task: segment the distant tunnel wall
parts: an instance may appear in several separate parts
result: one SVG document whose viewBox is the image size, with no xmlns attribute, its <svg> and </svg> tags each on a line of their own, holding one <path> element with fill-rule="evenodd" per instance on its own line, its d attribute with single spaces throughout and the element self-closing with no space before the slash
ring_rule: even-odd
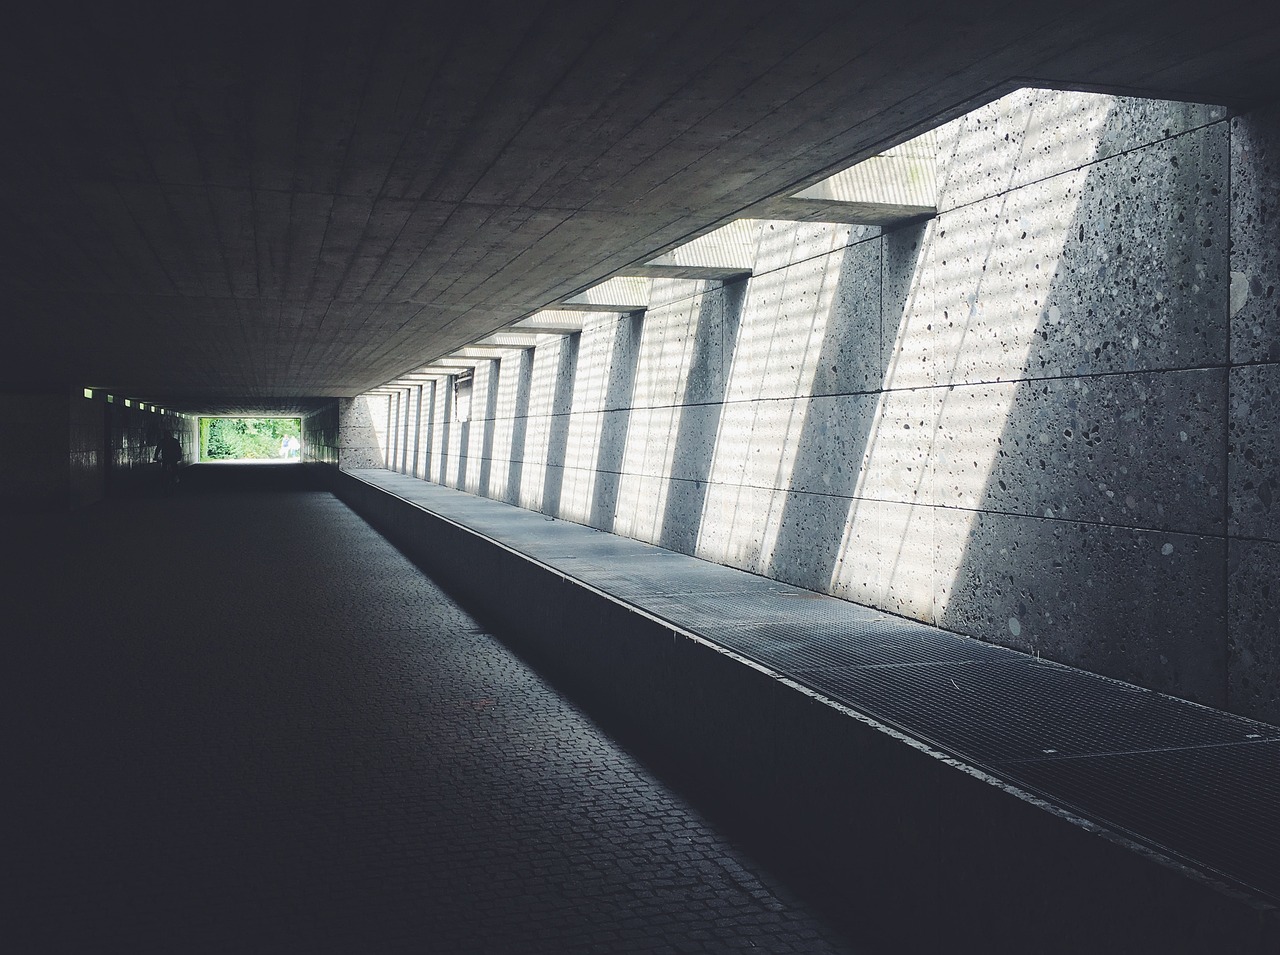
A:
<svg viewBox="0 0 1280 955">
<path fill-rule="evenodd" d="M 1232 118 L 1216 107 L 1023 90 L 938 130 L 939 214 L 926 224 L 891 230 L 817 223 L 762 222 L 751 279 L 729 283 L 656 279 L 646 313 L 594 315 L 582 332 L 476 365 L 466 421 L 453 399 L 455 379 L 353 403 L 345 411 L 341 453 L 357 467 L 372 463 L 864 603 L 1202 702 L 1280 723 L 1280 509 L 1272 510 L 1280 436 L 1274 393 L 1280 382 L 1279 254 L 1280 114 L 1274 109 Z"/>
<path fill-rule="evenodd" d="M 340 449 L 340 417 L 339 402 L 335 399 L 303 416 L 301 425 L 302 459 L 307 463 L 334 465 L 338 464 Z"/>
<path fill-rule="evenodd" d="M 0 509 L 54 511 L 87 505 L 103 499 L 108 493 L 132 490 L 153 470 L 152 457 L 161 431 L 172 430 L 183 445 L 185 459 L 194 460 L 195 436 L 194 421 L 181 415 L 123 403 L 123 399 L 108 402 L 104 394 L 96 392 L 87 398 L 81 388 L 66 390 L 0 394 Z"/>
<path fill-rule="evenodd" d="M 159 464 L 153 461 L 157 445 L 164 431 L 172 432 L 182 446 L 184 464 L 195 463 L 198 443 L 197 421 L 194 417 L 167 411 L 153 411 L 135 404 L 127 407 L 119 397 L 108 404 L 99 393 L 90 402 L 100 408 L 107 418 L 106 479 L 108 493 L 129 492 L 143 486 L 150 480 L 158 481 Z M 73 394 L 72 405 L 83 410 L 85 404 Z"/>
<path fill-rule="evenodd" d="M 103 496 L 103 425 L 100 410 L 94 428 L 79 416 L 72 420 L 72 410 L 79 410 L 66 391 L 48 393 L 0 394 L 0 506 L 5 510 L 65 510 L 72 502 L 73 494 L 85 503 Z"/>
</svg>

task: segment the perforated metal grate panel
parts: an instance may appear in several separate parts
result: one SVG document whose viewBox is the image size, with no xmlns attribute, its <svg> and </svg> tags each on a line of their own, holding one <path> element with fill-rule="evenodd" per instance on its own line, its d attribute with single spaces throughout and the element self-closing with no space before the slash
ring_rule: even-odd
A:
<svg viewBox="0 0 1280 955">
<path fill-rule="evenodd" d="M 1081 815 L 1117 828 L 1140 840 L 1243 883 L 1273 898 L 1280 898 L 1280 861 L 1276 858 L 1280 840 L 1280 741 L 1160 751 L 1075 759 L 1050 759 L 1001 766 L 1001 774 L 1052 800 L 1066 805 Z"/>
<path fill-rule="evenodd" d="M 1252 738 L 1280 739 L 1280 730 L 1148 691 L 1011 652 L 963 662 L 940 662 L 911 667 L 841 667 L 797 672 L 799 679 L 841 701 L 977 764 L 989 766 L 1002 761 L 1247 742 Z"/>
<path fill-rule="evenodd" d="M 781 622 L 744 627 L 735 633 L 715 636 L 719 642 L 773 668 L 780 669 L 810 684 L 819 673 L 842 667 L 881 667 L 912 666 L 944 662 L 965 662 L 991 658 L 996 648 L 950 636 L 916 632 L 887 623 L 833 625 L 829 627 L 815 627 Z"/>
</svg>

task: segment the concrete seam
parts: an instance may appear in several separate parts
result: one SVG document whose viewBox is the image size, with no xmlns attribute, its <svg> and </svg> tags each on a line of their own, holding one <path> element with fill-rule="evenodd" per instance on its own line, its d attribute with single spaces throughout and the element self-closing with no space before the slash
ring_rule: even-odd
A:
<svg viewBox="0 0 1280 955">
<path fill-rule="evenodd" d="M 758 403 L 862 396 L 871 397 L 894 393 L 924 392 L 933 390 L 1016 385 L 1046 382 L 1088 380 L 1149 375 L 1163 375 L 1228 369 L 1229 365 L 1217 363 L 1182 367 L 1133 369 L 1019 378 L 992 379 L 869 390 L 856 390 L 837 392 L 824 392 L 802 395 L 770 395 L 726 399 L 722 402 L 707 401 L 684 404 L 640 404 L 624 407 L 607 408 L 591 411 L 574 411 L 481 420 L 505 421 L 530 420 L 565 416 L 641 411 L 663 410 Z M 1278 362 L 1258 361 L 1246 364 L 1271 365 Z"/>
<path fill-rule="evenodd" d="M 1064 517 L 1047 517 L 1042 514 L 1031 514 L 992 508 L 972 508 L 931 502 L 907 501 L 858 495 L 848 496 L 808 490 L 786 489 L 790 493 L 815 498 L 895 505 L 903 507 L 925 507 L 941 511 L 987 515 L 1150 533 L 1220 540 L 1225 540 L 1227 535 L 1208 531 L 1192 531 Z M 653 478 L 681 483 L 707 483 L 668 475 L 631 472 L 607 471 L 553 464 L 548 461 L 526 459 L 526 463 L 557 468 L 578 473 L 602 473 L 620 477 Z M 785 489 L 767 485 L 717 482 L 726 488 L 780 492 Z M 581 523 L 571 518 L 557 517 L 571 523 Z M 1264 538 L 1255 538 L 1261 542 L 1271 542 Z M 1256 540 L 1240 536 L 1239 540 Z"/>
<path fill-rule="evenodd" d="M 1226 116 L 1220 119 L 1213 120 L 1168 136 L 1163 136 L 1149 142 L 1123 149 L 1098 159 L 1060 170 L 1054 173 L 1019 183 L 999 193 L 981 197 L 940 210 L 938 216 L 946 215 L 959 210 L 971 207 L 1028 187 L 1048 182 L 1061 176 L 1082 171 L 1153 147 L 1157 145 L 1170 142 L 1230 120 Z"/>
</svg>

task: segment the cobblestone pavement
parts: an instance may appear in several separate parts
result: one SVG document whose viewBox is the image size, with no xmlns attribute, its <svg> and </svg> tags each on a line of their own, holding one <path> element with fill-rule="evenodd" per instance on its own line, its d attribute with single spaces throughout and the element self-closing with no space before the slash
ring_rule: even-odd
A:
<svg viewBox="0 0 1280 955">
<path fill-rule="evenodd" d="M 101 504 L 69 518 L 5 520 L 6 552 L 0 596 L 12 717 L 4 757 L 13 803 L 2 830 L 11 912 L 0 947 L 12 952 L 828 952 L 843 951 L 836 937 L 473 620 L 359 518 L 326 492 L 226 492 L 213 489 Z"/>
</svg>

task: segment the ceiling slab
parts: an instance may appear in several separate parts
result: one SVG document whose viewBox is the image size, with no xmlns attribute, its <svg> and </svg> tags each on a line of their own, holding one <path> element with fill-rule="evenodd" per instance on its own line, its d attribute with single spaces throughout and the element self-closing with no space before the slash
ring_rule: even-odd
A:
<svg viewBox="0 0 1280 955">
<path fill-rule="evenodd" d="M 77 7 L 75 17 L 35 4 L 12 16 L 0 41 L 0 87 L 7 146 L 0 154 L 0 387 L 86 386 L 133 394 L 173 407 L 300 408 L 304 398 L 358 394 L 683 245 L 1025 81 L 1246 104 L 1280 90 L 1280 37 L 1265 4 L 988 2 L 860 7 L 833 1 L 799 5 L 746 0 L 700 2 L 373 3 L 355 5 L 216 3 L 194 13 L 183 5 Z"/>
</svg>

